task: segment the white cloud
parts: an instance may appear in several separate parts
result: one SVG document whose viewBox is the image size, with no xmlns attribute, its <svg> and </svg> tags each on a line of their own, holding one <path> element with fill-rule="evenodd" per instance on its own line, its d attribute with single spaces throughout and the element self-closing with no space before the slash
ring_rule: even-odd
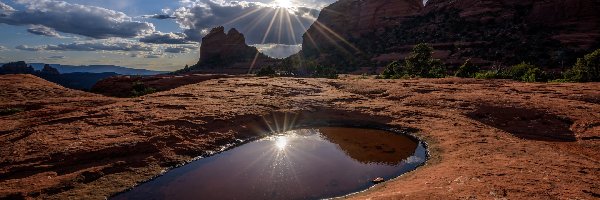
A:
<svg viewBox="0 0 600 200">
<path fill-rule="evenodd" d="M 183 28 L 189 40 L 199 42 L 204 35 L 212 28 L 223 25 L 227 28 L 235 28 L 246 35 L 247 43 L 252 44 L 271 43 L 298 44 L 302 42 L 302 36 L 308 27 L 313 23 L 317 16 L 319 11 L 315 9 L 306 7 L 294 7 L 289 10 L 276 8 L 271 5 L 258 2 L 237 1 L 203 0 L 192 1 L 191 0 L 181 1 L 186 6 L 176 9 L 172 15 L 176 18 L 176 22 Z"/>
<path fill-rule="evenodd" d="M 300 44 L 296 45 L 274 44 L 255 44 L 257 45 L 252 45 L 254 46 L 262 53 L 266 54 L 268 56 L 275 58 L 285 58 L 297 53 L 302 49 L 302 45 Z"/>
<path fill-rule="evenodd" d="M 4 2 L 0 2 L 0 12 L 1 10 L 0 14 L 2 13 L 6 13 L 16 11 L 15 9 L 8 5 L 3 3 Z"/>
<path fill-rule="evenodd" d="M 46 27 L 47 26 L 37 25 L 32 25 L 31 27 L 27 29 L 28 32 L 33 34 L 45 36 L 52 37 L 61 37 L 59 33 L 57 33 L 54 29 Z"/>
<path fill-rule="evenodd" d="M 192 42 L 187 41 L 186 36 L 184 33 L 167 33 L 157 32 L 143 37 L 138 41 L 146 43 L 163 44 L 188 44 Z"/>
<path fill-rule="evenodd" d="M 21 4 L 25 6 L 25 10 L 16 10 L 9 6 L 4 4 L 0 5 L 3 11 L 0 17 L 0 23 L 12 25 L 41 25 L 60 32 L 76 34 L 93 38 L 102 39 L 113 37 L 117 37 L 128 38 L 150 34 L 155 32 L 154 24 L 145 22 L 133 21 L 132 18 L 121 12 L 116 11 L 94 6 L 89 6 L 69 3 L 64 1 L 50 0 L 15 0 L 16 3 Z"/>
</svg>

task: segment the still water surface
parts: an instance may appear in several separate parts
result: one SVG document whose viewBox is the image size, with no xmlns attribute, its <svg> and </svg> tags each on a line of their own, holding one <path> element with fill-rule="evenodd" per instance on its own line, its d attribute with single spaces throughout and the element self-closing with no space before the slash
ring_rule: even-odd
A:
<svg viewBox="0 0 600 200">
<path fill-rule="evenodd" d="M 421 165 L 426 160 L 426 150 L 422 144 L 402 135 L 380 130 L 336 127 L 320 127 L 294 130 L 255 141 L 207 158 L 201 159 L 179 168 L 170 171 L 157 179 L 141 185 L 128 192 L 117 195 L 112 199 L 277 199 L 317 199 L 341 196 L 366 189 L 374 185 L 371 181 L 378 177 L 390 179 L 412 170 Z"/>
</svg>

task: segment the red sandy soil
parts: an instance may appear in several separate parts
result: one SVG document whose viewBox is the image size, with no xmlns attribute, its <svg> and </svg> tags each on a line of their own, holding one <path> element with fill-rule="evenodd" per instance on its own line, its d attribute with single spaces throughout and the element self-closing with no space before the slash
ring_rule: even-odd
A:
<svg viewBox="0 0 600 200">
<path fill-rule="evenodd" d="M 503 80 L 443 79 L 389 80 L 362 79 L 357 76 L 344 77 L 338 80 L 281 78 L 257 78 L 249 77 L 213 79 L 138 98 L 126 99 L 112 98 L 66 89 L 29 75 L 0 75 L 0 108 L 24 108 L 23 112 L 0 117 L 0 198 L 72 199 L 103 199 L 162 173 L 169 167 L 188 162 L 197 156 L 210 154 L 220 150 L 226 145 L 264 135 L 267 123 L 287 121 L 284 116 L 300 118 L 297 125 L 305 123 L 342 121 L 418 129 L 415 135 L 428 143 L 431 157 L 424 167 L 347 198 L 366 199 L 588 199 L 600 198 L 600 83 L 522 83 Z"/>
</svg>

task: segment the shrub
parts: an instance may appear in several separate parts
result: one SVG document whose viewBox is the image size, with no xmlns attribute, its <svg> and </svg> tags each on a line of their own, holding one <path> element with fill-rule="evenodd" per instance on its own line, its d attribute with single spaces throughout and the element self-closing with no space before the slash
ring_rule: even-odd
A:
<svg viewBox="0 0 600 200">
<path fill-rule="evenodd" d="M 479 67 L 476 66 L 471 63 L 470 59 L 467 59 L 464 64 L 461 66 L 459 68 L 455 74 L 455 76 L 465 78 L 473 78 L 478 71 L 479 73 Z"/>
<path fill-rule="evenodd" d="M 400 65 L 398 61 L 395 61 L 387 65 L 385 69 L 381 75 L 381 78 L 388 79 L 390 79 L 399 74 L 401 74 L 400 67 Z"/>
<path fill-rule="evenodd" d="M 495 70 L 493 71 L 487 71 L 479 72 L 475 73 L 474 77 L 477 79 L 499 79 L 504 78 L 504 77 L 500 71 Z"/>
<path fill-rule="evenodd" d="M 530 82 L 542 82 L 547 81 L 546 77 L 547 77 L 545 72 L 542 70 L 538 68 L 530 68 L 520 79 L 521 81 Z"/>
<path fill-rule="evenodd" d="M 154 93 L 157 91 L 154 88 L 145 86 L 146 85 L 142 82 L 138 81 L 133 83 L 132 88 L 131 95 L 132 97 L 136 97 L 143 96 L 149 94 Z"/>
<path fill-rule="evenodd" d="M 572 69 L 568 70 L 565 74 L 565 79 L 575 82 L 595 82 L 600 81 L 600 49 L 586 55 L 582 58 L 578 58 L 576 63 Z"/>
<path fill-rule="evenodd" d="M 275 76 L 276 74 L 276 72 L 272 67 L 268 66 L 269 67 L 264 67 L 259 70 L 256 75 L 259 76 Z"/>
<path fill-rule="evenodd" d="M 405 77 L 414 77 L 437 78 L 446 77 L 446 69 L 441 61 L 432 57 L 433 49 L 426 44 L 421 43 L 415 46 L 409 56 L 405 58 L 404 66 L 401 66 L 400 61 L 395 61 L 389 64 L 381 75 L 381 78 L 390 79 Z"/>
<path fill-rule="evenodd" d="M 309 76 L 315 78 L 322 78 L 337 79 L 338 77 L 337 71 L 332 67 L 326 67 L 322 65 L 314 65 L 308 67 L 309 73 L 310 71 Z"/>
<path fill-rule="evenodd" d="M 546 75 L 544 71 L 535 66 L 528 63 L 523 62 L 523 63 L 513 66 L 507 70 L 506 75 L 508 77 L 514 80 L 529 82 L 535 82 L 546 81 Z"/>
</svg>

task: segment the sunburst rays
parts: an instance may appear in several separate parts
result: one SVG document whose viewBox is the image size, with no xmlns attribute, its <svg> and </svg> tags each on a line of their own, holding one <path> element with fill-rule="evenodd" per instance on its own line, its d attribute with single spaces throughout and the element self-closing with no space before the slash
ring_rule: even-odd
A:
<svg viewBox="0 0 600 200">
<path fill-rule="evenodd" d="M 244 27 L 240 27 L 244 32 L 265 31 L 260 40 L 260 44 L 263 44 L 276 42 L 280 44 L 285 40 L 285 43 L 291 43 L 296 44 L 301 43 L 303 39 L 307 40 L 320 54 L 321 52 L 319 46 L 326 45 L 333 45 L 339 50 L 351 55 L 362 51 L 350 42 L 341 34 L 324 24 L 319 22 L 313 17 L 306 14 L 302 15 L 298 15 L 297 8 L 293 1 L 287 0 L 274 0 L 269 7 L 259 7 L 246 12 L 227 22 L 225 25 L 230 25 L 243 20 L 248 20 Z M 316 31 L 306 33 L 303 38 L 297 38 L 297 32 L 300 28 L 304 31 L 309 30 L 305 24 L 307 20 L 315 20 L 312 26 Z M 250 64 L 248 72 L 250 74 L 259 63 L 261 55 L 257 53 Z M 330 44 L 319 44 L 315 36 L 311 34 L 318 34 L 319 40 L 325 39 Z M 257 30 L 259 27 L 265 30 Z M 265 22 L 267 26 L 261 25 Z"/>
</svg>

